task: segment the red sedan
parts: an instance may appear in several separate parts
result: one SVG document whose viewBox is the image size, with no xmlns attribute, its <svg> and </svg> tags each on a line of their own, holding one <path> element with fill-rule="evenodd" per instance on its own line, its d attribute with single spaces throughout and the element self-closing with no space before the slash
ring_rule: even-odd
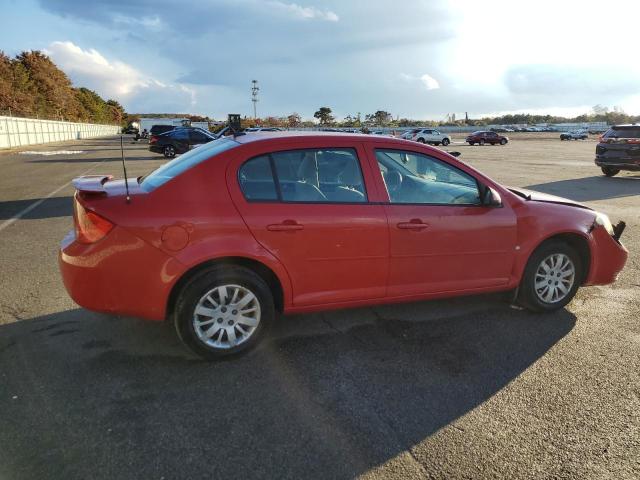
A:
<svg viewBox="0 0 640 480">
<path fill-rule="evenodd" d="M 607 216 L 566 199 L 502 186 L 442 150 L 404 140 L 353 134 L 256 133 L 216 140 L 174 159 L 145 177 L 129 180 L 130 202 L 125 201 L 124 181 L 107 176 L 81 177 L 75 180 L 75 227 L 62 242 L 59 261 L 64 283 L 71 297 L 80 305 L 92 310 L 174 322 L 180 338 L 200 356 L 215 357 L 238 353 L 256 344 L 279 313 L 293 313 L 510 290 L 522 305 L 539 312 L 559 309 L 570 301 L 580 285 L 611 284 L 625 264 L 628 252 L 619 240 L 625 223 L 612 226 Z"/>
</svg>

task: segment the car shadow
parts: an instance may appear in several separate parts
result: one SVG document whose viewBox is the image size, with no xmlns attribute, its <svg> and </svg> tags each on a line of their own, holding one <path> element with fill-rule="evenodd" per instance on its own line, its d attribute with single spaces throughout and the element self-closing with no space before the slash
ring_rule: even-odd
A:
<svg viewBox="0 0 640 480">
<path fill-rule="evenodd" d="M 0 326 L 0 362 L 4 374 L 0 385 L 0 475 L 9 478 L 234 478 L 353 478 L 389 461 L 489 399 L 528 368 L 574 328 L 575 317 L 565 309 L 545 316 L 517 310 L 483 297 L 451 301 L 438 301 L 280 318 L 265 342 L 247 355 L 224 361 L 204 362 L 183 349 L 169 325 L 95 314 L 79 309 L 62 312 Z"/>
<path fill-rule="evenodd" d="M 68 217 L 72 215 L 73 211 L 73 196 L 64 196 L 62 197 L 53 197 L 41 199 L 36 198 L 32 199 L 5 201 L 0 201 L 0 220 L 4 220 L 12 218 L 19 213 L 40 201 L 40 203 L 25 214 L 20 218 L 29 220 L 60 217 Z"/>
<path fill-rule="evenodd" d="M 621 172 L 618 176 L 609 178 L 604 175 L 544 183 L 527 186 L 525 188 L 541 192 L 560 196 L 578 201 L 592 201 L 626 197 L 640 195 L 640 175 L 629 172 Z"/>
</svg>

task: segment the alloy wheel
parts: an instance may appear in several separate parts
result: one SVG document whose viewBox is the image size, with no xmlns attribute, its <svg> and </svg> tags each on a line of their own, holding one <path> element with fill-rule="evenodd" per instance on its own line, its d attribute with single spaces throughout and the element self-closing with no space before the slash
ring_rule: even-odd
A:
<svg viewBox="0 0 640 480">
<path fill-rule="evenodd" d="M 562 301 L 570 292 L 575 281 L 575 274 L 576 270 L 572 260 L 565 253 L 556 253 L 546 257 L 539 265 L 536 271 L 535 278 L 535 290 L 536 294 L 541 301 L 548 304 L 556 303 Z"/>
<path fill-rule="evenodd" d="M 260 302 L 255 294 L 243 286 L 230 284 L 215 287 L 202 296 L 195 307 L 192 320 L 195 333 L 202 342 L 209 346 L 221 349 L 229 349 L 237 346 L 247 341 L 256 330 L 260 322 L 261 314 Z"/>
</svg>

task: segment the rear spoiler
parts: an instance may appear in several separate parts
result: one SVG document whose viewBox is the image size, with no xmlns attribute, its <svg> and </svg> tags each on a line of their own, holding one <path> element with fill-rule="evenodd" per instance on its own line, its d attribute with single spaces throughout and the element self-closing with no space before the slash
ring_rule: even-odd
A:
<svg viewBox="0 0 640 480">
<path fill-rule="evenodd" d="M 88 175 L 84 176 L 78 177 L 72 180 L 72 183 L 76 190 L 80 192 L 95 193 L 106 193 L 104 186 L 105 183 L 113 179 L 113 175 Z"/>
</svg>

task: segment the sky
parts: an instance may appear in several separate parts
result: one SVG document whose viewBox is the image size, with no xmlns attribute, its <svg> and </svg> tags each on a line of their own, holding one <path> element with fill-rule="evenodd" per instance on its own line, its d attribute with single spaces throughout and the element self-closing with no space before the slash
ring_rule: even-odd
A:
<svg viewBox="0 0 640 480">
<path fill-rule="evenodd" d="M 0 0 L 3 23 L 0 33 L 0 49 L 11 56 L 31 48 L 46 52 L 76 85 L 91 88 L 104 97 L 118 99 L 129 113 L 181 112 L 226 118 L 227 113 L 253 114 L 250 91 L 253 78 L 259 81 L 258 116 L 283 116 L 296 112 L 308 120 L 320 106 L 329 106 L 337 117 L 385 110 L 400 118 L 441 120 L 453 112 L 460 118 L 467 111 L 471 117 L 508 113 L 546 113 L 571 116 L 586 113 L 596 104 L 621 107 L 626 113 L 640 114 L 640 63 L 636 60 L 637 22 L 640 17 L 640 0 L 618 0 L 610 5 L 590 0 L 413 0 L 393 1 L 369 0 L 95 0 Z"/>
</svg>

